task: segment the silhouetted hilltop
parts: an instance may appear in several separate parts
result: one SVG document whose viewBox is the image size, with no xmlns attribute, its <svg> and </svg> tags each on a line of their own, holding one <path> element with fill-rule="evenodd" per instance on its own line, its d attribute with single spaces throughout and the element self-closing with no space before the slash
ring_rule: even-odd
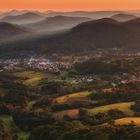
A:
<svg viewBox="0 0 140 140">
<path fill-rule="evenodd" d="M 1 40 L 3 38 L 7 39 L 5 38 L 8 38 L 19 35 L 24 34 L 28 32 L 25 28 L 22 27 L 17 25 L 4 22 L 0 22 L 0 34 Z"/>
</svg>

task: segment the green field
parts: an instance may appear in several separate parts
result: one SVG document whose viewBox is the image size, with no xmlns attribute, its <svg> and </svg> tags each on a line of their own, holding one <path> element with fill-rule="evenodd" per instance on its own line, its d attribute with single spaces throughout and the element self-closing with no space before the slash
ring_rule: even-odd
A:
<svg viewBox="0 0 140 140">
<path fill-rule="evenodd" d="M 11 116 L 5 115 L 1 115 L 0 117 L 0 121 L 4 127 L 4 131 L 7 132 L 11 130 L 13 125 L 13 118 Z"/>
<path fill-rule="evenodd" d="M 23 83 L 26 85 L 34 86 L 38 85 L 40 81 L 44 78 L 46 78 L 46 74 L 40 72 L 28 71 L 24 71 L 22 72 L 18 72 L 14 73 L 14 75 L 21 78 L 25 78 L 25 80 L 23 80 Z"/>
<path fill-rule="evenodd" d="M 31 86 L 35 86 L 39 84 L 42 80 L 42 79 L 46 78 L 51 81 L 53 80 L 54 81 L 58 81 L 63 80 L 60 78 L 64 77 L 66 79 L 63 81 L 68 82 L 72 82 L 73 80 L 72 78 L 68 78 L 68 73 L 67 71 L 63 71 L 59 74 L 61 75 L 52 74 L 54 73 L 49 73 L 39 72 L 27 70 L 28 71 L 23 71 L 14 73 L 14 75 L 20 78 L 24 78 L 23 80 L 23 84 Z"/>
<path fill-rule="evenodd" d="M 81 91 L 83 92 L 79 92 L 70 94 L 56 98 L 55 100 L 54 98 L 54 102 L 57 102 L 58 104 L 62 104 L 66 102 L 68 99 L 73 98 L 78 98 L 85 97 L 85 98 L 92 94 L 92 92 L 86 91 Z"/>
<path fill-rule="evenodd" d="M 7 132 L 12 131 L 12 128 L 13 130 L 15 126 L 13 120 L 12 116 L 6 115 L 1 115 L 0 117 L 0 121 L 4 127 L 4 131 Z M 29 133 L 28 132 L 24 132 L 19 130 L 17 131 L 18 139 L 19 140 L 27 140 L 28 136 L 29 138 Z"/>
<path fill-rule="evenodd" d="M 107 105 L 102 106 L 93 108 L 94 109 L 88 109 L 89 116 L 90 114 L 91 116 L 96 114 L 100 112 L 102 113 L 106 113 L 110 110 L 115 109 L 117 109 L 123 112 L 127 115 L 129 116 L 133 116 L 134 114 L 134 112 L 129 108 L 135 103 L 133 102 L 128 102 L 124 103 L 119 103 Z"/>
<path fill-rule="evenodd" d="M 18 140 L 28 140 L 28 138 L 30 134 L 31 133 L 20 131 L 18 133 Z"/>
<path fill-rule="evenodd" d="M 59 74 L 59 79 L 64 81 L 68 83 L 70 83 L 74 81 L 75 80 L 71 77 L 69 77 L 68 72 L 69 71 L 61 71 L 60 76 Z M 65 79 L 62 79 L 63 78 Z"/>
<path fill-rule="evenodd" d="M 28 110 L 32 109 L 32 106 L 39 100 L 33 100 L 29 102 L 28 101 L 26 108 L 26 110 Z"/>
</svg>

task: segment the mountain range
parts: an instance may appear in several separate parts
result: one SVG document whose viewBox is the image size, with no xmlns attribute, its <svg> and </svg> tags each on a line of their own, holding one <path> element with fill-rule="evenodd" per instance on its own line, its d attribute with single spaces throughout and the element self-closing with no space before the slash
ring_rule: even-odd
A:
<svg viewBox="0 0 140 140">
<path fill-rule="evenodd" d="M 45 30 L 49 31 L 56 30 L 61 30 L 71 28 L 83 22 L 91 20 L 90 18 L 82 17 L 74 17 L 60 16 L 57 16 L 53 17 L 49 17 L 42 20 L 38 22 L 34 22 L 36 23 L 25 25 L 28 27 L 33 28 L 31 29 L 41 30 Z"/>
<path fill-rule="evenodd" d="M 41 13 L 37 11 L 31 12 L 30 11 L 21 14 L 3 17 L 0 22 L 0 33 L 1 31 L 0 40 L 0 56 L 8 54 L 16 56 L 16 53 L 18 56 L 27 54 L 26 55 L 30 56 L 30 54 L 37 55 L 42 55 L 56 53 L 73 53 L 86 52 L 95 50 L 99 48 L 119 48 L 127 50 L 131 50 L 140 49 L 139 45 L 140 43 L 140 18 L 132 14 L 127 13 L 119 11 L 108 11 L 86 12 L 81 11 L 71 12 L 59 12 L 49 11 L 45 13 L 41 14 Z M 17 14 L 17 11 L 12 11 L 12 13 Z M 98 18 L 104 16 L 108 18 Z"/>
<path fill-rule="evenodd" d="M 86 17 L 96 19 L 98 19 L 106 17 L 110 17 L 114 15 L 120 13 L 124 13 L 121 11 L 79 11 L 65 12 L 60 12 L 52 11 L 48 12 L 48 10 L 46 13 L 48 17 L 61 15 L 64 16 L 70 16 L 75 17 L 73 16 L 80 17 Z"/>
<path fill-rule="evenodd" d="M 120 48 L 126 50 L 132 50 L 136 49 L 140 50 L 140 45 L 139 47 L 140 41 L 140 18 L 129 21 L 123 23 L 109 18 L 102 18 L 104 19 L 95 20 L 84 22 L 69 30 L 63 33 L 55 35 L 49 35 L 51 36 L 46 35 L 38 36 L 28 39 L 20 40 L 2 45 L 0 45 L 0 52 L 4 52 L 4 50 L 7 54 L 9 52 L 15 54 L 28 55 L 33 54 L 42 55 L 56 53 L 75 53 L 92 51 L 99 48 Z M 133 26 L 136 25 L 138 26 Z"/>
<path fill-rule="evenodd" d="M 6 16 L 0 19 L 0 21 L 8 22 L 12 23 L 21 24 L 26 24 L 32 22 L 36 22 L 42 19 L 43 17 L 40 15 L 36 13 L 32 12 L 28 12 L 18 15 L 12 15 Z"/>
</svg>

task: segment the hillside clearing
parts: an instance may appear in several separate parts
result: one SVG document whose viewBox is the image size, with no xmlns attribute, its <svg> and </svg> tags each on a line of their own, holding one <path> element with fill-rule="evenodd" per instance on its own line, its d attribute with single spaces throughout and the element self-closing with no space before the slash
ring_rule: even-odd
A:
<svg viewBox="0 0 140 140">
<path fill-rule="evenodd" d="M 27 85 L 34 86 L 38 85 L 41 80 L 47 76 L 44 74 L 45 73 L 30 71 L 22 71 L 24 72 L 20 72 L 14 73 L 14 75 L 21 78 L 26 78 L 23 80 L 23 84 Z"/>
<path fill-rule="evenodd" d="M 93 108 L 94 109 L 86 109 L 88 113 L 89 116 L 93 116 L 99 113 L 106 113 L 110 110 L 115 109 L 117 109 L 121 111 L 127 115 L 129 116 L 133 116 L 134 114 L 134 113 L 130 108 L 132 104 L 133 106 L 134 102 L 127 102 L 125 103 L 119 103 L 107 105 L 102 106 Z M 73 118 L 78 116 L 79 114 L 79 109 L 68 109 L 70 110 L 59 111 L 54 113 L 54 116 L 58 118 L 62 118 L 66 115 L 67 115 Z M 70 112 L 75 112 L 73 116 L 69 114 L 73 114 Z"/>
<path fill-rule="evenodd" d="M 124 103 L 119 103 L 107 105 L 102 106 L 93 108 L 94 109 L 87 109 L 89 114 L 89 115 L 93 116 L 91 115 L 95 115 L 99 113 L 106 113 L 110 110 L 115 109 L 117 109 L 121 111 L 127 115 L 129 116 L 133 116 L 134 114 L 134 112 L 129 108 L 135 103 L 133 102 L 128 102 Z"/>
<path fill-rule="evenodd" d="M 68 99 L 73 98 L 79 98 L 84 97 L 82 98 L 86 97 L 85 98 L 89 96 L 91 93 L 92 95 L 92 92 L 86 91 L 81 91 L 83 92 L 79 92 L 70 94 L 56 98 L 55 100 L 54 98 L 54 102 L 59 103 L 57 104 L 62 104 L 66 102 Z"/>
<path fill-rule="evenodd" d="M 0 122 L 1 120 L 3 127 L 4 125 L 4 131 L 7 132 L 11 130 L 12 128 L 13 123 L 13 119 L 12 116 L 5 115 L 1 115 L 0 118 Z"/>
<path fill-rule="evenodd" d="M 115 120 L 115 124 L 120 125 L 125 125 L 132 124 L 132 123 L 138 126 L 140 126 L 140 117 L 126 117 L 128 118 L 123 118 Z"/>
<path fill-rule="evenodd" d="M 54 113 L 54 117 L 57 119 L 61 119 L 64 118 L 65 115 L 67 115 L 72 118 L 74 118 L 78 117 L 79 113 L 79 109 L 73 109 L 69 110 L 59 111 Z"/>
</svg>

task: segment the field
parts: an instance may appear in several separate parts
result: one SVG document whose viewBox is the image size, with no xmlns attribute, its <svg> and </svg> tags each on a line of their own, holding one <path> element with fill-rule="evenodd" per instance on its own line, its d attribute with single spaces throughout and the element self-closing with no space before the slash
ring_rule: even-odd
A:
<svg viewBox="0 0 140 140">
<path fill-rule="evenodd" d="M 55 100 L 54 98 L 54 102 L 57 102 L 58 104 L 62 104 L 66 102 L 68 99 L 75 98 L 83 98 L 81 97 L 86 98 L 91 94 L 92 94 L 92 92 L 86 91 L 81 91 L 83 92 L 79 92 L 70 94 L 56 98 Z"/>
<path fill-rule="evenodd" d="M 26 110 L 28 110 L 32 109 L 32 106 L 39 100 L 33 100 L 29 102 L 28 101 L 26 108 Z"/>
<path fill-rule="evenodd" d="M 13 118 L 10 116 L 5 115 L 1 115 L 0 118 L 0 122 L 1 120 L 3 127 L 4 125 L 4 131 L 7 132 L 11 130 L 13 123 Z"/>
<path fill-rule="evenodd" d="M 70 109 L 72 110 L 67 110 L 61 111 L 54 113 L 54 117 L 57 119 L 61 119 L 66 115 L 67 115 L 72 118 L 76 118 L 79 114 L 79 109 Z"/>
<path fill-rule="evenodd" d="M 115 120 L 115 124 L 121 125 L 125 125 L 133 123 L 138 126 L 140 126 L 140 117 L 126 117 L 128 118 L 123 118 Z"/>
<path fill-rule="evenodd" d="M 89 115 L 92 116 L 97 114 L 101 112 L 102 113 L 107 113 L 109 110 L 114 109 L 118 109 L 123 112 L 127 115 L 129 116 L 133 116 L 134 114 L 134 113 L 130 108 L 132 104 L 133 106 L 134 102 L 127 102 L 125 103 L 119 103 L 107 105 L 93 108 L 94 109 L 87 109 Z M 69 110 L 59 111 L 55 113 L 54 112 L 54 116 L 58 118 L 62 118 L 66 115 L 67 115 L 73 118 L 73 117 L 78 116 L 79 112 L 79 109 L 71 109 Z M 75 114 L 73 115 L 70 114 Z"/>
<path fill-rule="evenodd" d="M 18 134 L 18 140 L 27 140 L 29 136 L 29 133 L 27 132 L 19 131 Z"/>
<path fill-rule="evenodd" d="M 46 74 L 40 72 L 28 71 L 24 71 L 22 72 L 18 72 L 14 73 L 14 75 L 21 78 L 25 78 L 23 81 L 23 82 L 25 85 L 34 86 L 38 85 L 39 83 L 42 79 L 47 77 Z"/>
<path fill-rule="evenodd" d="M 62 78 L 64 82 L 65 80 L 65 82 L 70 83 L 74 81 L 75 80 L 71 77 L 69 77 L 68 72 L 69 71 L 64 70 L 62 72 L 61 70 L 59 77 L 58 75 L 59 80 L 62 80 Z"/>
<path fill-rule="evenodd" d="M 59 74 L 61 75 L 57 75 L 52 73 L 39 72 L 27 70 L 28 71 L 23 71 L 14 73 L 14 75 L 20 78 L 23 78 L 23 82 L 25 85 L 32 86 L 37 86 L 42 79 L 45 78 L 46 78 L 51 81 L 53 80 L 54 81 L 59 81 L 63 79 L 60 78 L 64 78 L 66 79 L 62 81 L 64 81 L 69 83 L 70 81 L 70 84 L 73 80 L 72 78 L 68 78 L 68 73 L 67 71 L 63 71 Z"/>
<path fill-rule="evenodd" d="M 7 132 L 13 131 L 12 130 L 14 127 L 14 122 L 12 116 L 6 115 L 1 115 L 0 117 L 0 121 L 4 127 L 4 131 Z M 28 136 L 29 138 L 29 133 L 28 132 L 24 132 L 19 130 L 17 131 L 18 139 L 19 140 L 27 140 Z"/>
<path fill-rule="evenodd" d="M 89 116 L 90 114 L 91 116 L 96 114 L 100 112 L 103 113 L 105 113 L 112 109 L 117 109 L 125 113 L 125 114 L 129 116 L 133 116 L 134 114 L 134 113 L 130 108 L 132 104 L 133 106 L 134 102 L 127 102 L 125 103 L 119 103 L 107 105 L 98 107 L 92 109 L 88 109 Z"/>
</svg>

